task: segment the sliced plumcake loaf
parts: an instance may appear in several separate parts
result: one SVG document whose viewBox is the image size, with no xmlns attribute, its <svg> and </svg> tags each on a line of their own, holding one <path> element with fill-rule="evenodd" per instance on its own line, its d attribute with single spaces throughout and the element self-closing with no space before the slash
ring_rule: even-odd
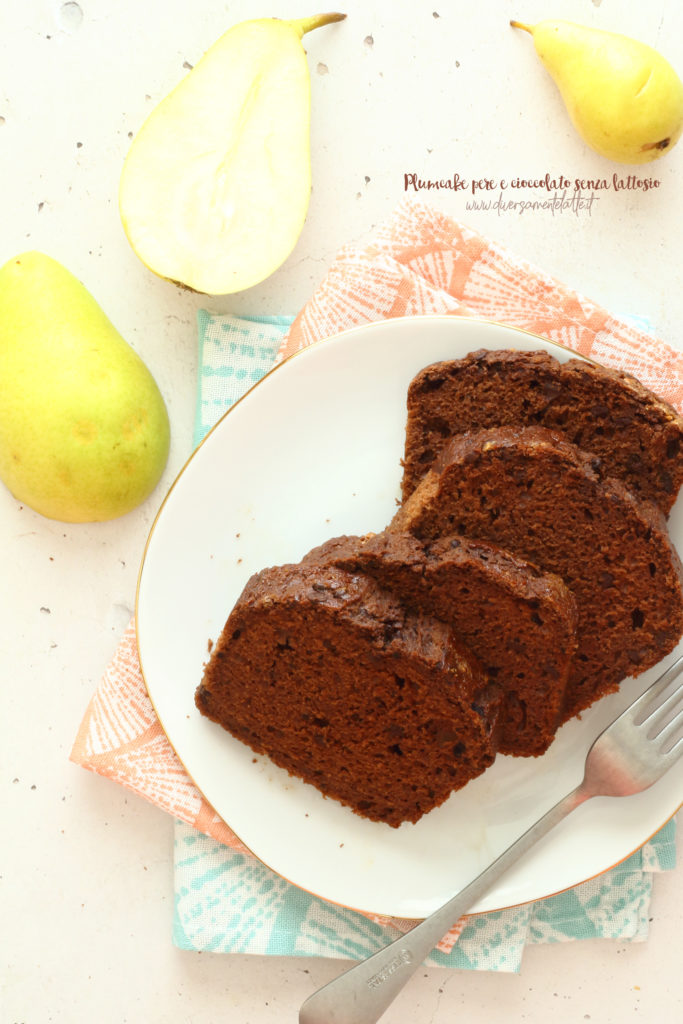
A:
<svg viewBox="0 0 683 1024">
<path fill-rule="evenodd" d="M 332 539 L 310 552 L 303 562 L 335 565 L 348 572 L 371 577 L 384 589 L 396 594 L 408 608 L 419 609 L 448 623 L 485 668 L 487 675 L 499 684 L 503 693 L 499 745 L 500 753 L 534 757 L 545 752 L 553 739 L 560 721 L 565 690 L 576 645 L 577 610 L 574 597 L 559 577 L 540 571 L 535 565 L 490 543 L 453 535 L 433 541 L 422 541 L 403 531 L 387 531 L 363 537 L 344 536 Z"/>
<path fill-rule="evenodd" d="M 601 462 L 557 434 L 541 427 L 490 429 L 453 437 L 434 465 L 395 516 L 392 528 L 407 531 L 424 540 L 457 533 L 492 542 L 536 563 L 541 569 L 559 575 L 575 596 L 578 612 L 578 645 L 566 693 L 563 718 L 568 719 L 617 687 L 622 678 L 640 674 L 670 652 L 683 633 L 683 605 L 680 561 L 668 537 L 664 515 L 651 503 L 637 498 L 619 481 L 605 475 Z"/>
<path fill-rule="evenodd" d="M 407 611 L 401 602 L 370 579 L 316 564 L 280 566 L 263 570 L 249 580 L 212 651 L 194 700 L 200 711 L 256 751 L 268 755 L 273 762 L 366 817 L 393 826 L 418 819 L 487 768 L 496 756 L 500 689 L 489 681 L 473 656 L 463 650 L 447 626 L 432 617 Z"/>
<path fill-rule="evenodd" d="M 630 375 L 575 358 L 563 363 L 544 351 L 478 350 L 461 359 L 434 363 L 418 373 L 409 385 L 402 496 L 406 500 L 452 436 L 482 428 L 509 425 L 539 425 L 563 433 L 572 443 L 602 458 L 607 473 L 624 481 L 631 492 L 654 502 L 668 515 L 683 481 L 683 417 Z"/>
</svg>

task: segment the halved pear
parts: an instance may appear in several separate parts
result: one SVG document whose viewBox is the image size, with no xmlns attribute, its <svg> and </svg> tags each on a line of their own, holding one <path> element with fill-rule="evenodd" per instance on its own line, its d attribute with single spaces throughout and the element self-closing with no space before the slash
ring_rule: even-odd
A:
<svg viewBox="0 0 683 1024">
<path fill-rule="evenodd" d="M 306 32 L 346 16 L 334 13 L 292 21 L 265 19 L 246 21 L 231 28 L 214 44 L 175 89 L 152 111 L 134 140 L 123 167 L 119 192 L 120 215 L 127 237 L 142 262 L 154 273 L 202 293 L 220 295 L 242 291 L 264 280 L 284 262 L 296 244 L 306 219 L 311 189 L 310 134 L 310 73 L 301 39 Z"/>
</svg>

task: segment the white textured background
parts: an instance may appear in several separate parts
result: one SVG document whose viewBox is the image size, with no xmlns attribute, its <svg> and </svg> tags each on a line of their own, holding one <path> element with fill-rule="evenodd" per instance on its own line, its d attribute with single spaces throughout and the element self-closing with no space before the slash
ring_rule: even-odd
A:
<svg viewBox="0 0 683 1024">
<path fill-rule="evenodd" d="M 572 130 L 552 83 L 535 57 L 531 38 L 508 27 L 510 17 L 532 22 L 549 14 L 631 34 L 659 48 L 683 75 L 683 8 L 674 0 L 558 0 L 476 0 L 353 0 L 340 6 L 349 19 L 305 37 L 312 77 L 312 152 L 314 187 L 307 223 L 292 257 L 270 280 L 242 295 L 208 301 L 176 288 L 147 273 L 129 248 L 118 219 L 116 196 L 121 166 L 132 136 L 155 105 L 226 28 L 250 16 L 300 17 L 325 8 L 323 4 L 202 0 L 3 0 L 0 9 L 0 263 L 30 247 L 49 252 L 82 279 L 153 372 L 168 403 L 174 436 L 164 481 L 146 505 L 112 524 L 72 526 L 51 522 L 23 508 L 0 487 L 0 794 L 3 838 L 0 847 L 0 1020 L 3 1024 L 165 1022 L 260 1024 L 294 1021 L 304 996 L 339 970 L 335 963 L 181 954 L 171 946 L 171 822 L 158 810 L 68 763 L 67 756 L 85 707 L 132 611 L 139 560 L 157 505 L 190 452 L 196 358 L 195 310 L 201 306 L 233 312 L 296 312 L 318 283 L 339 245 L 366 237 L 403 197 L 404 173 L 415 172 L 424 178 L 462 177 L 611 177 L 613 171 L 660 178 L 655 192 L 602 192 L 589 214 L 467 212 L 462 194 L 430 193 L 429 201 L 496 239 L 607 307 L 648 315 L 658 335 L 679 348 L 682 318 L 683 142 L 662 160 L 641 170 L 618 167 L 590 152 Z M 385 1018 L 388 1024 L 445 1024 L 459 1018 L 487 1021 L 613 1022 L 671 1020 L 681 1015 L 680 938 L 683 903 L 680 869 L 656 880 L 650 940 L 644 947 L 596 942 L 530 948 L 520 977 L 421 971 Z"/>
</svg>

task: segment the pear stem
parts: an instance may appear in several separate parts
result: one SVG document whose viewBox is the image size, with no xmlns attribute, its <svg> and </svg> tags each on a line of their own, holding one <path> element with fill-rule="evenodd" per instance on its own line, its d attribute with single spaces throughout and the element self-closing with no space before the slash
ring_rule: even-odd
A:
<svg viewBox="0 0 683 1024">
<path fill-rule="evenodd" d="M 319 27 L 332 23 L 341 21 L 346 18 L 346 14 L 340 13 L 328 13 L 300 19 L 289 20 L 289 23 L 299 35 L 301 37 L 308 32 Z"/>
<path fill-rule="evenodd" d="M 515 20 L 511 20 L 510 24 L 512 27 L 521 29 L 533 35 L 533 28 L 528 25 L 524 23 L 519 22 Z"/>
</svg>

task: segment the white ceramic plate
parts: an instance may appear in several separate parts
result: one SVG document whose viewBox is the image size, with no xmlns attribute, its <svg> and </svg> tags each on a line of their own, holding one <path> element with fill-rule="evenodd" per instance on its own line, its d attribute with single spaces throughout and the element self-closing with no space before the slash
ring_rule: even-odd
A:
<svg viewBox="0 0 683 1024">
<path fill-rule="evenodd" d="M 426 364 L 482 348 L 547 349 L 562 361 L 572 354 L 531 335 L 491 323 L 448 317 L 393 319 L 355 329 L 294 355 L 265 378 L 219 422 L 181 472 L 165 500 L 150 535 L 140 571 L 136 610 L 139 651 L 145 681 L 162 726 L 190 776 L 208 801 L 259 859 L 291 882 L 330 901 L 366 911 L 410 918 L 424 917 L 465 884 L 544 811 L 580 781 L 585 753 L 596 734 L 677 655 L 674 651 L 659 668 L 623 685 L 622 690 L 561 730 L 550 750 L 540 760 L 499 757 L 493 767 L 416 824 L 397 829 L 364 820 L 254 754 L 195 710 L 193 699 L 207 655 L 207 643 L 216 638 L 250 574 L 266 566 L 295 560 L 328 537 L 383 529 L 395 510 L 400 485 L 407 383 Z M 683 800 L 683 762 L 647 792 L 620 800 L 596 799 L 581 807 L 472 910 L 498 909 L 547 896 L 601 873 L 633 852 L 674 814 Z M 678 505 L 670 520 L 673 539 L 681 551 L 682 523 Z"/>
</svg>

